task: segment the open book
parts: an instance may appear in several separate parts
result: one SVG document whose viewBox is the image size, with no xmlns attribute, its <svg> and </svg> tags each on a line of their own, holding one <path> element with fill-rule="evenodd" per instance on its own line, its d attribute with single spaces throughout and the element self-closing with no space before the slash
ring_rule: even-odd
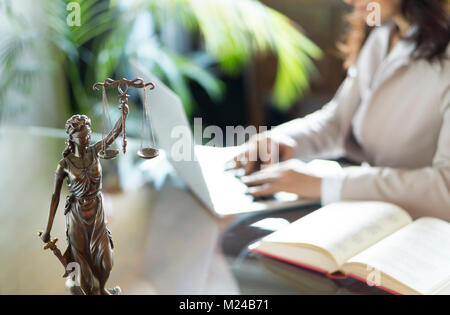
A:
<svg viewBox="0 0 450 315">
<path fill-rule="evenodd" d="M 325 273 L 331 276 L 339 272 L 391 292 L 402 294 L 450 294 L 450 224 L 445 221 L 433 218 L 423 218 L 413 221 L 406 211 L 393 204 L 381 202 L 338 202 L 324 207 L 294 222 L 285 228 L 271 234 L 250 246 L 250 250 L 270 257 Z"/>
</svg>

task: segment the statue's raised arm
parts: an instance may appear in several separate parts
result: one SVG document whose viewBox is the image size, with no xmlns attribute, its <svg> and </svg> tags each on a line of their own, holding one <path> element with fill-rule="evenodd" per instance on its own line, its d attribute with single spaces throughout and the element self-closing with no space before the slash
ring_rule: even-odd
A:
<svg viewBox="0 0 450 315">
<path fill-rule="evenodd" d="M 154 84 L 150 82 L 144 83 L 143 79 L 139 78 L 132 80 L 128 80 L 124 78 L 120 80 L 114 80 L 109 78 L 102 82 L 98 82 L 94 84 L 93 89 L 98 91 L 101 85 L 104 94 L 106 88 L 112 88 L 117 87 L 119 93 L 119 97 L 120 103 L 119 108 L 122 112 L 121 116 L 113 128 L 107 136 L 100 141 L 95 144 L 95 149 L 97 153 L 101 152 L 104 154 L 107 149 L 122 132 L 123 137 L 123 141 L 122 145 L 123 151 L 125 154 L 127 145 L 126 134 L 126 119 L 128 115 L 128 92 L 130 87 L 141 88 L 147 88 L 154 89 Z"/>
<path fill-rule="evenodd" d="M 96 154 L 97 154 L 104 151 L 108 149 L 115 140 L 119 137 L 123 130 L 124 122 L 125 122 L 128 115 L 128 110 L 129 112 L 128 105 L 126 104 L 121 104 L 118 108 L 122 111 L 122 115 L 121 115 L 112 129 L 106 136 L 94 144 L 94 146 Z M 126 143 L 126 138 L 125 140 L 125 145 Z"/>
</svg>

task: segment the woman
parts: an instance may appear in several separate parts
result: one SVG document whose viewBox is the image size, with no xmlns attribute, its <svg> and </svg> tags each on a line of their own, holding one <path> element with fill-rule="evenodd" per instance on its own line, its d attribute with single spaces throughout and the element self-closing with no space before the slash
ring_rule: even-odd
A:
<svg viewBox="0 0 450 315">
<path fill-rule="evenodd" d="M 248 192 L 256 196 L 265 196 L 280 191 L 292 192 L 304 197 L 320 199 L 325 204 L 341 200 L 379 200 L 395 203 L 405 208 L 414 216 L 434 216 L 450 220 L 450 49 L 449 45 L 450 27 L 446 0 L 346 0 L 355 7 L 351 17 L 351 31 L 341 49 L 346 56 L 347 76 L 333 100 L 322 109 L 302 119 L 297 119 L 277 127 L 250 140 L 243 153 L 235 158 L 236 167 L 244 167 L 248 175 L 241 179 L 250 187 Z M 296 159 L 333 158 L 343 156 L 362 166 L 347 167 L 336 173 L 320 176 L 308 170 L 305 164 Z M 252 174 L 256 162 L 248 161 L 262 146 L 267 147 L 268 143 L 278 145 L 282 163 L 274 164 Z M 366 9 L 369 2 L 377 2 L 381 8 L 381 26 L 369 28 L 365 22 L 370 13 Z"/>
<path fill-rule="evenodd" d="M 103 199 L 101 192 L 102 184 L 102 171 L 98 156 L 99 152 L 107 149 L 121 133 L 122 127 L 122 116 L 118 121 L 108 136 L 95 144 L 90 146 L 91 135 L 90 120 L 86 115 L 73 115 L 66 123 L 66 132 L 69 136 L 67 142 L 67 147 L 63 153 L 63 158 L 59 163 L 56 170 L 55 186 L 50 209 L 50 213 L 47 228 L 41 237 L 44 242 L 49 242 L 54 218 L 59 202 L 60 194 L 64 178 L 67 178 L 68 185 L 71 195 L 67 197 L 65 208 L 66 222 L 66 230 L 68 245 L 64 258 L 67 263 L 74 262 L 79 264 L 81 273 L 80 280 L 80 286 L 84 294 L 110 294 L 105 288 L 113 263 L 113 245 L 110 233 L 108 229 L 104 212 Z M 129 113 L 126 106 L 121 108 L 125 116 Z"/>
</svg>

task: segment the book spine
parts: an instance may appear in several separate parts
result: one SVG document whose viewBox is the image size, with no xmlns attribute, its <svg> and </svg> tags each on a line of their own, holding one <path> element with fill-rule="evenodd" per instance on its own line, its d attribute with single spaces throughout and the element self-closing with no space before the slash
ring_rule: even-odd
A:
<svg viewBox="0 0 450 315">
<path fill-rule="evenodd" d="M 264 252 L 257 249 L 250 249 L 250 251 L 269 257 L 274 259 L 305 268 L 308 269 L 324 274 L 328 277 L 330 275 L 327 271 L 305 264 L 299 262 L 275 255 Z"/>
</svg>

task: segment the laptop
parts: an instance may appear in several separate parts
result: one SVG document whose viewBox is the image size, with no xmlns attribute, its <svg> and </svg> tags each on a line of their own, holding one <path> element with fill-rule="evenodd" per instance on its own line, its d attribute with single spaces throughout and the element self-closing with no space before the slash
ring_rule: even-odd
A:
<svg viewBox="0 0 450 315">
<path fill-rule="evenodd" d="M 278 193 L 268 200 L 258 200 L 247 194 L 247 186 L 240 181 L 235 172 L 225 170 L 226 162 L 233 158 L 243 147 L 216 147 L 199 145 L 195 144 L 193 135 L 181 101 L 177 95 L 166 86 L 153 74 L 142 69 L 136 62 L 132 62 L 135 73 L 146 82 L 152 81 L 156 88 L 147 94 L 147 99 L 150 109 L 151 121 L 158 148 L 164 150 L 167 157 L 177 173 L 185 182 L 198 199 L 217 217 L 224 217 L 244 213 L 273 210 L 318 203 L 318 200 L 302 199 L 296 195 L 287 193 Z M 143 98 L 143 92 L 140 88 L 141 97 Z M 189 158 L 180 158 L 180 156 Z"/>
</svg>

